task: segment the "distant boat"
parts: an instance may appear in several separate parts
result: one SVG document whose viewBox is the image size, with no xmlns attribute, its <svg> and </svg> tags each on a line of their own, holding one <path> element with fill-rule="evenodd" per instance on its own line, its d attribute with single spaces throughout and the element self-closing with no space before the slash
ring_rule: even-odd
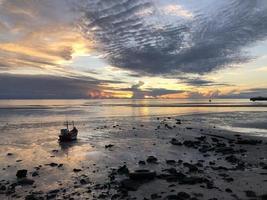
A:
<svg viewBox="0 0 267 200">
<path fill-rule="evenodd" d="M 66 125 L 66 129 L 61 129 L 61 131 L 59 137 L 59 141 L 61 142 L 65 142 L 77 140 L 78 130 L 74 125 L 74 122 L 72 122 L 72 126 L 73 126 L 72 130 L 69 130 L 69 123 L 68 121 L 64 124 Z"/>
<path fill-rule="evenodd" d="M 259 96 L 260 97 L 256 97 L 250 98 L 250 101 L 254 101 L 252 102 L 257 101 L 267 101 L 267 97 L 263 97 Z"/>
</svg>

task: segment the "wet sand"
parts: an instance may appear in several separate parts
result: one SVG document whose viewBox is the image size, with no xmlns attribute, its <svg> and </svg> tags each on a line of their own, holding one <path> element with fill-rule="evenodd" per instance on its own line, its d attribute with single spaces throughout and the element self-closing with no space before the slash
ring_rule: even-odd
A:
<svg viewBox="0 0 267 200">
<path fill-rule="evenodd" d="M 25 145 L 22 140 L 20 144 L 11 144 L 3 147 L 5 153 L 1 155 L 1 166 L 0 199 L 189 199 L 193 200 L 200 199 L 267 199 L 267 138 L 237 133 L 220 129 L 209 123 L 199 123 L 188 117 L 155 117 L 152 121 L 141 120 L 132 122 L 122 120 L 118 123 L 112 123 L 112 120 L 107 123 L 103 122 L 101 126 L 95 127 L 95 132 L 104 132 L 106 134 L 83 137 L 72 143 L 58 144 L 56 135 L 49 135 L 48 139 Z M 16 178 L 16 173 L 23 169 L 27 169 L 27 175 L 22 173 L 20 178 Z"/>
</svg>

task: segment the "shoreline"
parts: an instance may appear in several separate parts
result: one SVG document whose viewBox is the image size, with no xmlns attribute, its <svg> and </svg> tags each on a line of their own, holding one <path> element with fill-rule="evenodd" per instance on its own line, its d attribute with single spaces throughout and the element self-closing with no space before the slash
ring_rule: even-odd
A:
<svg viewBox="0 0 267 200">
<path fill-rule="evenodd" d="M 177 117 L 154 117 L 154 122 L 141 121 L 133 123 L 122 123 L 115 126 L 110 124 L 97 127 L 95 131 L 105 131 L 106 134 L 98 138 L 94 136 L 87 139 L 81 139 L 74 143 L 61 146 L 54 142 L 44 147 L 48 153 L 40 162 L 28 163 L 27 168 L 27 181 L 20 181 L 26 178 L 16 179 L 16 171 L 24 168 L 29 160 L 19 157 L 19 152 L 7 152 L 5 156 L 6 165 L 13 169 L 10 173 L 8 167 L 0 172 L 9 174 L 7 180 L 0 182 L 1 190 L 0 199 L 60 199 L 64 198 L 85 199 L 169 199 L 252 199 L 266 199 L 267 177 L 267 138 L 255 136 L 250 136 L 219 129 L 211 124 L 203 124 L 194 122 L 190 116 L 181 116 Z M 78 154 L 83 154 L 84 158 L 80 159 Z M 48 183 L 52 187 L 45 187 Z M 37 146 L 35 151 L 41 148 Z"/>
</svg>

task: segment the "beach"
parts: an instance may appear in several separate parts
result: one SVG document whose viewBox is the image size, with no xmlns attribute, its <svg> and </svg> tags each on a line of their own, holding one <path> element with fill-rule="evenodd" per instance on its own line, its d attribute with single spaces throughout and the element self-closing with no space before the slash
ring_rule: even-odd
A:
<svg viewBox="0 0 267 200">
<path fill-rule="evenodd" d="M 1 128 L 0 139 L 1 143 L 0 172 L 1 176 L 0 189 L 0 199 L 193 199 L 267 199 L 267 129 L 266 124 L 267 110 L 265 104 L 253 104 L 246 102 L 225 102 L 221 101 L 210 106 L 203 102 L 182 102 L 177 106 L 175 102 L 142 101 L 126 102 L 122 101 L 114 105 L 113 101 L 88 101 L 78 102 L 65 100 L 65 102 L 52 102 L 48 103 L 33 102 L 25 104 L 25 102 L 0 102 L 1 112 L 0 116 Z M 69 143 L 59 143 L 57 138 L 65 120 L 74 120 L 79 132 L 77 141 Z"/>
</svg>

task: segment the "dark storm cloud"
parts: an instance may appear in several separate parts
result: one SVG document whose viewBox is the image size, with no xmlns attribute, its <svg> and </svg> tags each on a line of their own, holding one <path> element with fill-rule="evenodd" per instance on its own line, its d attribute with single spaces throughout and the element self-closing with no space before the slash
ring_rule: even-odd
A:
<svg viewBox="0 0 267 200">
<path fill-rule="evenodd" d="M 197 73 L 202 74 L 234 64 L 241 63 L 248 61 L 251 58 L 243 52 L 244 48 L 258 41 L 265 39 L 267 35 L 267 2 L 258 0 L 253 1 L 249 0 L 228 0 L 221 2 L 213 0 L 204 0 L 198 3 L 185 3 L 191 10 L 193 17 L 189 19 L 178 16 L 174 19 L 162 14 L 159 2 L 165 1 L 139 0 L 134 1 L 130 0 L 84 0 L 83 10 L 85 14 L 81 26 L 84 33 L 89 39 L 93 39 L 97 41 L 97 49 L 105 54 L 108 61 L 115 66 L 143 73 L 156 74 L 165 74 L 177 71 L 185 73 Z M 177 1 L 171 1 L 173 5 L 179 5 Z"/>
<path fill-rule="evenodd" d="M 132 98 L 137 99 L 141 99 L 147 96 L 154 98 L 161 97 L 159 96 L 165 95 L 176 94 L 186 92 L 182 90 L 172 90 L 161 88 L 152 88 L 146 89 L 144 90 L 140 88 L 144 85 L 144 82 L 140 81 L 136 84 L 132 85 L 132 87 L 131 88 L 117 89 L 120 91 L 128 91 L 133 93 Z"/>
<path fill-rule="evenodd" d="M 223 83 L 219 83 L 212 81 L 200 78 L 184 78 L 180 77 L 181 80 L 183 80 L 182 82 L 192 86 L 234 86 L 229 84 Z"/>
<path fill-rule="evenodd" d="M 58 98 L 90 98 L 91 93 L 101 93 L 101 85 L 103 84 L 110 83 L 110 81 L 102 81 L 91 78 L 75 77 L 71 78 L 50 76 L 32 75 L 20 75 L 4 74 L 0 74 L 0 99 L 29 98 L 34 99 L 39 98 L 37 99 L 49 98 L 53 99 Z M 102 96 L 97 96 L 100 98 Z"/>
</svg>

